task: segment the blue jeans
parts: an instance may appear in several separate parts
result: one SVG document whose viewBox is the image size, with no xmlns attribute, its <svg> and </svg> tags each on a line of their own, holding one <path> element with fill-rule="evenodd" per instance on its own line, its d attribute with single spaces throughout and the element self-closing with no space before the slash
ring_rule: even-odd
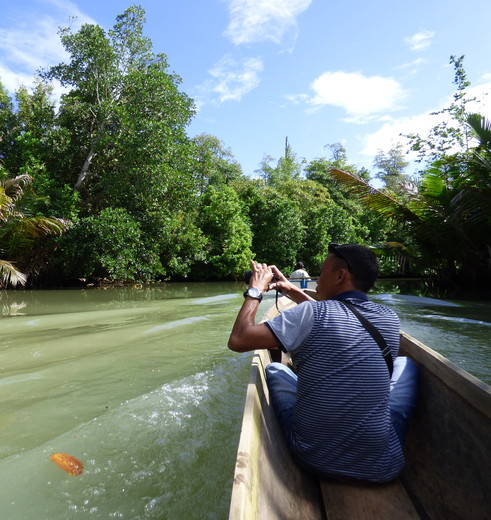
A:
<svg viewBox="0 0 491 520">
<path fill-rule="evenodd" d="M 404 357 L 397 357 L 394 363 L 394 368 L 391 380 L 389 401 L 391 418 L 392 423 L 402 446 L 404 443 L 409 425 L 409 420 L 416 405 L 418 370 L 416 365 L 411 359 Z M 280 363 L 270 363 L 266 368 L 266 377 L 272 405 L 286 439 L 287 444 L 291 446 L 293 416 L 296 402 L 296 394 L 298 377 L 291 369 Z"/>
<path fill-rule="evenodd" d="M 391 420 L 402 446 L 404 445 L 405 439 L 409 426 L 410 419 L 416 406 L 418 387 L 418 369 L 416 364 L 409 358 L 400 356 L 396 358 L 390 384 L 389 404 L 390 408 Z"/>
</svg>

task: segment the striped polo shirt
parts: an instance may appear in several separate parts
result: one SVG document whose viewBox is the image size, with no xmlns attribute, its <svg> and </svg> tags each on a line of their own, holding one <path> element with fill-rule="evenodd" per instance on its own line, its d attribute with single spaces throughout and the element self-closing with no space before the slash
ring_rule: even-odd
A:
<svg viewBox="0 0 491 520">
<path fill-rule="evenodd" d="M 394 360 L 397 355 L 399 344 L 399 318 L 392 310 L 368 300 L 365 294 L 357 291 L 350 291 L 330 300 L 302 303 L 266 323 L 285 350 L 290 353 L 298 376 L 297 401 L 294 413 L 293 434 L 295 455 L 317 476 L 357 479 L 374 482 L 385 482 L 394 479 L 404 467 L 404 458 L 400 443 L 390 421 L 389 402 L 389 373 L 379 346 L 351 311 L 338 300 L 347 299 L 378 328 L 389 346 Z"/>
</svg>

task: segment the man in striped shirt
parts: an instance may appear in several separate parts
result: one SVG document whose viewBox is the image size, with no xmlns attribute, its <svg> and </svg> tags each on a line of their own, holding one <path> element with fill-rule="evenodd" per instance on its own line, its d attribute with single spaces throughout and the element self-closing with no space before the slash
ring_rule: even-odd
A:
<svg viewBox="0 0 491 520">
<path fill-rule="evenodd" d="M 275 266 L 251 262 L 252 275 L 244 303 L 238 315 L 229 340 L 229 348 L 241 352 L 260 348 L 279 349 L 291 355 L 295 372 L 280 363 L 273 363 L 267 367 L 267 378 L 272 403 L 292 454 L 303 468 L 319 477 L 350 481 L 387 482 L 397 477 L 405 464 L 402 446 L 409 416 L 415 402 L 416 390 L 415 365 L 405 358 L 397 358 L 399 343 L 399 319 L 392 310 L 368 300 L 367 295 L 378 275 L 378 265 L 374 253 L 364 246 L 331 244 L 319 278 L 317 288 L 318 300 L 314 299 L 287 280 Z M 264 291 L 276 288 L 300 304 L 265 323 L 255 325 L 255 316 Z M 349 302 L 378 329 L 388 345 L 394 364 L 394 374 L 391 381 L 388 368 L 378 344 L 343 301 Z M 280 281 L 273 282 L 273 275 Z"/>
</svg>

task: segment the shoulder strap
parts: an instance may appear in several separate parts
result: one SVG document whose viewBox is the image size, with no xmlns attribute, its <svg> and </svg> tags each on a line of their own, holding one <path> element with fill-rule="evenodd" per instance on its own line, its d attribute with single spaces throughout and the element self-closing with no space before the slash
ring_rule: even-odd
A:
<svg viewBox="0 0 491 520">
<path fill-rule="evenodd" d="M 338 300 L 350 309 L 364 327 L 371 335 L 380 347 L 383 356 L 386 362 L 389 371 L 389 375 L 392 376 L 393 368 L 393 361 L 390 349 L 387 344 L 385 340 L 379 331 L 364 315 L 360 313 L 352 303 L 345 300 Z"/>
</svg>

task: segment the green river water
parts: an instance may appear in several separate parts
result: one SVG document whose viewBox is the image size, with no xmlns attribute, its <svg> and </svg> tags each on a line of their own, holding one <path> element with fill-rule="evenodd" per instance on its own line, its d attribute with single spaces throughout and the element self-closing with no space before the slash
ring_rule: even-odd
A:
<svg viewBox="0 0 491 520">
<path fill-rule="evenodd" d="M 237 445 L 251 355 L 231 353 L 226 347 L 229 332 L 242 301 L 243 284 L 236 283 L 186 284 L 131 288 L 0 292 L 0 520 L 121 519 L 194 520 L 227 518 Z M 491 380 L 491 303 L 449 302 L 385 293 L 371 297 L 393 308 L 401 315 L 401 328 L 489 384 Z M 49 460 L 53 452 L 69 453 L 84 462 L 84 474 L 73 478 Z M 269 294 L 260 308 L 262 313 L 275 299 Z"/>
</svg>

